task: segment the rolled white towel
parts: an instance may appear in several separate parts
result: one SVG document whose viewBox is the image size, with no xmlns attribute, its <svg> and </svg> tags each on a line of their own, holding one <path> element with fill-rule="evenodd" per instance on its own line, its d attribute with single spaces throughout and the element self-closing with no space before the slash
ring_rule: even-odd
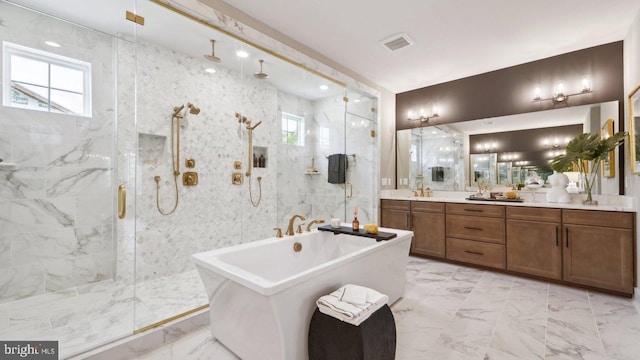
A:
<svg viewBox="0 0 640 360">
<path fill-rule="evenodd" d="M 345 301 L 355 305 L 360 305 L 369 306 L 372 304 L 377 304 L 384 300 L 385 304 L 388 300 L 388 296 L 377 291 L 373 289 L 357 285 L 349 284 L 343 286 L 335 292 L 340 292 L 342 289 L 342 295 L 340 298 L 341 301 Z"/>
</svg>

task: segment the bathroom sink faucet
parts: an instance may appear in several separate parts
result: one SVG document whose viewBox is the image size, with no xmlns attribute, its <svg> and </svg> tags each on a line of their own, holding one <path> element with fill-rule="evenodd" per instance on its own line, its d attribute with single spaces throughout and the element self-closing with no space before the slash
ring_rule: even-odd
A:
<svg viewBox="0 0 640 360">
<path fill-rule="evenodd" d="M 296 214 L 289 220 L 289 222 L 286 233 L 284 234 L 291 236 L 295 235 L 294 234 L 294 222 L 296 218 L 297 218 L 304 221 L 306 218 L 304 216 Z"/>
<path fill-rule="evenodd" d="M 321 220 L 322 219 L 318 220 L 314 220 L 309 223 L 306 229 L 307 232 L 311 231 L 311 226 L 314 224 L 321 224 L 325 222 L 325 220 Z"/>
</svg>

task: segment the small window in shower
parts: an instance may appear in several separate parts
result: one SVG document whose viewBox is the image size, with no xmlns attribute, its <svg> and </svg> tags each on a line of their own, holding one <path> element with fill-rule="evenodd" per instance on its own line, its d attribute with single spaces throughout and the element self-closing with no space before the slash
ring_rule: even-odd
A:
<svg viewBox="0 0 640 360">
<path fill-rule="evenodd" d="M 3 82 L 3 105 L 18 108 L 91 117 L 91 64 L 83 61 L 3 41 L 3 78 L 10 80 Z"/>
<path fill-rule="evenodd" d="M 304 117 L 298 116 L 291 114 L 282 112 L 282 143 L 292 145 L 304 146 Z"/>
</svg>

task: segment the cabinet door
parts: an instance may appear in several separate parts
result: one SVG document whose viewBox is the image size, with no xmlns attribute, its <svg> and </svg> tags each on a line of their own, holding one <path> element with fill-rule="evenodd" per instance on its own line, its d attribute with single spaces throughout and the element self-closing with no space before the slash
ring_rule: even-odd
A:
<svg viewBox="0 0 640 360">
<path fill-rule="evenodd" d="M 412 228 L 414 235 L 411 247 L 411 252 L 414 253 L 445 258 L 445 214 L 413 212 L 412 215 Z"/>
<path fill-rule="evenodd" d="M 410 212 L 408 211 L 387 209 L 381 209 L 381 226 L 383 227 L 399 229 L 405 230 L 409 230 L 410 226 Z"/>
<path fill-rule="evenodd" d="M 633 230 L 625 229 L 577 225 L 564 225 L 564 246 L 563 253 L 564 265 L 563 274 L 566 281 L 617 291 L 629 294 L 633 293 Z"/>
<path fill-rule="evenodd" d="M 559 223 L 552 223 L 536 222 L 520 220 L 507 220 L 507 269 L 518 272 L 556 279 L 561 279 L 562 275 L 562 258 L 561 229 Z"/>
</svg>

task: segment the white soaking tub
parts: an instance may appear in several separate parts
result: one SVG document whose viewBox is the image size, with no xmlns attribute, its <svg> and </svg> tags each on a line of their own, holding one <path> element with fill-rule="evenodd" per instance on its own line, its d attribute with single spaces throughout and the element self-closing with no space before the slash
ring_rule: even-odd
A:
<svg viewBox="0 0 640 360">
<path fill-rule="evenodd" d="M 278 238 L 271 238 L 221 249 L 194 254 L 193 258 L 207 291 L 210 304 L 210 329 L 215 338 L 244 360 L 299 360 L 308 359 L 307 346 L 309 322 L 316 307 L 315 300 L 347 283 L 369 287 L 389 296 L 389 305 L 398 300 L 404 292 L 406 267 L 413 231 L 380 228 L 380 231 L 397 233 L 397 238 L 378 242 L 374 239 L 315 230 L 311 232 Z M 302 244 L 302 250 L 296 253 L 293 249 L 295 242 Z"/>
</svg>

